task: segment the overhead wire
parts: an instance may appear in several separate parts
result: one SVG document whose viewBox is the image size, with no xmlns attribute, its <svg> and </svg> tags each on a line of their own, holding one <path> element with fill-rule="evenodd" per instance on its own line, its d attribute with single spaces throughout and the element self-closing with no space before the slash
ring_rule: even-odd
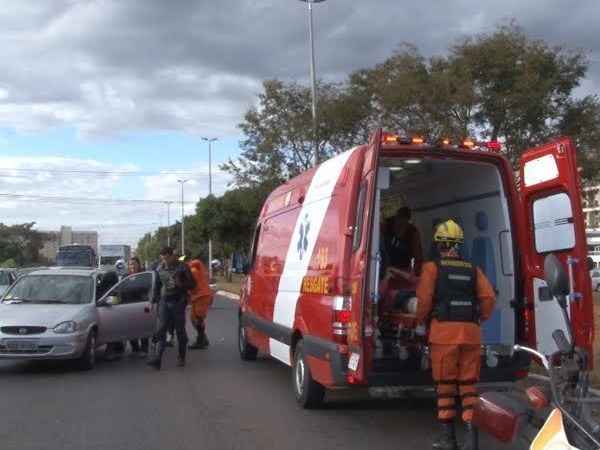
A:
<svg viewBox="0 0 600 450">
<path fill-rule="evenodd" d="M 169 203 L 174 203 L 181 204 L 181 201 L 176 200 L 146 199 L 120 199 L 102 198 L 78 197 L 56 196 L 48 196 L 32 194 L 0 193 L 0 197 L 27 201 L 46 201 L 50 202 L 55 201 L 61 202 L 86 203 L 122 203 L 129 204 L 134 203 L 163 205 Z M 183 204 L 194 204 L 197 202 L 189 201 L 184 201 Z"/>
</svg>

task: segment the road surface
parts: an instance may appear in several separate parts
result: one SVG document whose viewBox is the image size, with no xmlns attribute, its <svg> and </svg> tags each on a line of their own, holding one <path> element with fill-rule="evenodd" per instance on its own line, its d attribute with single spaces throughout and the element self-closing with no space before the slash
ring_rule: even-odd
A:
<svg viewBox="0 0 600 450">
<path fill-rule="evenodd" d="M 247 362 L 240 361 L 237 351 L 237 308 L 232 301 L 219 297 L 209 313 L 209 336 L 213 345 L 207 350 L 190 352 L 187 366 L 183 369 L 175 367 L 175 350 L 170 348 L 160 373 L 148 368 L 143 360 L 129 355 L 116 362 L 99 362 L 94 372 L 80 372 L 63 363 L 31 363 L 0 362 L 0 450 L 234 450 L 302 449 L 308 450 L 429 449 L 431 437 L 435 430 L 434 403 L 430 400 L 372 400 L 363 393 L 353 395 L 336 394 L 321 411 L 304 411 L 296 406 L 292 393 L 289 369 L 269 359 Z M 485 449 L 507 449 L 511 447 L 484 444 Z"/>
</svg>

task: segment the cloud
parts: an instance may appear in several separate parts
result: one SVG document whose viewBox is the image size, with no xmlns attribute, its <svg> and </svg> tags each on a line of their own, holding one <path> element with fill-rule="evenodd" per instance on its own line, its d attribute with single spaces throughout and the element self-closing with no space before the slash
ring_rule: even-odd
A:
<svg viewBox="0 0 600 450">
<path fill-rule="evenodd" d="M 110 199 L 159 200 L 172 201 L 170 223 L 180 219 L 180 193 L 177 175 L 125 176 L 121 172 L 134 172 L 139 168 L 132 165 L 115 165 L 88 159 L 53 157 L 0 157 L 0 221 L 9 224 L 36 221 L 36 228 L 43 230 L 57 230 L 62 225 L 69 225 L 78 230 L 95 230 L 99 232 L 101 243 L 127 243 L 134 246 L 142 235 L 159 227 L 167 225 L 167 204 L 154 202 L 100 202 L 93 199 Z M 193 214 L 196 201 L 208 194 L 207 167 L 199 165 L 188 169 L 189 173 L 184 175 L 191 180 L 185 185 L 186 195 L 186 214 Z M 230 177 L 217 169 L 213 175 L 213 192 L 220 194 L 224 192 Z M 2 194 L 13 194 L 32 197 L 22 198 L 7 197 Z M 135 191 L 139 185 L 141 190 Z"/>
<path fill-rule="evenodd" d="M 307 17 L 304 4 L 291 0 L 223 0 L 216 2 L 146 0 L 142 2 L 127 0 L 57 0 L 50 2 L 21 0 L 5 4 L 0 14 L 0 127 L 29 131 L 61 126 L 75 127 L 82 135 L 108 135 L 141 130 L 174 130 L 197 133 L 210 129 L 220 137 L 240 134 L 236 128 L 245 110 L 255 103 L 262 79 L 274 77 L 306 81 L 308 75 Z M 571 4 L 566 15 L 564 2 L 557 0 L 487 2 L 456 0 L 450 9 L 445 1 L 399 2 L 395 0 L 375 0 L 368 2 L 328 1 L 314 6 L 318 77 L 339 80 L 352 70 L 373 65 L 383 60 L 402 42 L 413 42 L 426 54 L 442 53 L 454 39 L 491 29 L 500 21 L 516 18 L 531 36 L 546 39 L 553 44 L 585 49 L 598 59 L 600 52 L 596 20 L 600 15 L 600 3 L 590 1 Z M 600 64 L 592 64 L 585 86 L 598 86 L 600 78 Z"/>
</svg>

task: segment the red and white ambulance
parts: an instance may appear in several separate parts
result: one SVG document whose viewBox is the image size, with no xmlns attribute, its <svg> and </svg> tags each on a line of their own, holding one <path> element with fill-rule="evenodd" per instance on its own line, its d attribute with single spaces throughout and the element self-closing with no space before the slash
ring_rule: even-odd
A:
<svg viewBox="0 0 600 450">
<path fill-rule="evenodd" d="M 357 386 L 397 386 L 414 389 L 432 385 L 425 328 L 399 314 L 391 353 L 383 351 L 377 305 L 380 300 L 382 226 L 386 213 L 400 204 L 411 207 L 413 225 L 418 229 L 425 254 L 432 245 L 432 228 L 441 219 L 454 218 L 465 230 L 464 258 L 481 267 L 494 286 L 498 297 L 492 318 L 482 326 L 482 383 L 511 382 L 527 375 L 530 362 L 527 357 L 510 351 L 515 343 L 523 343 L 551 355 L 556 349 L 551 333 L 565 326 L 559 304 L 550 297 L 543 275 L 543 259 L 547 253 L 555 253 L 568 268 L 571 279 L 570 309 L 575 343 L 591 352 L 594 332 L 592 295 L 588 270 L 585 232 L 580 200 L 580 185 L 574 145 L 565 137 L 523 153 L 517 182 L 510 164 L 495 142 L 479 146 L 468 140 L 455 145 L 448 140 L 435 144 L 378 131 L 372 136 L 369 143 L 346 151 L 278 187 L 266 200 L 257 223 L 248 273 L 242 288 L 239 315 L 239 350 L 243 360 L 253 360 L 259 350 L 293 367 L 293 384 L 296 398 L 303 407 L 315 407 L 323 400 L 326 389 Z"/>
</svg>

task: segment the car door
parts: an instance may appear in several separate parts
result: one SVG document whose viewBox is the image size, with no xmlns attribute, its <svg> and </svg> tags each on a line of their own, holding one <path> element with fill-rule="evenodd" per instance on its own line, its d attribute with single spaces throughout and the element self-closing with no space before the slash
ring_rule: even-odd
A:
<svg viewBox="0 0 600 450">
<path fill-rule="evenodd" d="M 149 271 L 131 275 L 124 279 L 119 290 L 120 298 L 120 305 L 127 318 L 127 326 L 125 332 L 125 338 L 130 339 L 148 337 L 152 335 L 155 329 L 156 317 L 155 313 L 151 310 L 151 301 L 155 286 L 155 282 L 156 272 Z"/>
<path fill-rule="evenodd" d="M 143 272 L 128 276 L 111 288 L 98 303 L 99 327 L 99 343 L 119 341 L 149 336 L 153 333 L 156 317 L 149 305 L 156 281 L 154 272 Z"/>
<path fill-rule="evenodd" d="M 521 211 L 525 222 L 523 230 L 525 246 L 524 253 L 523 276 L 528 306 L 525 311 L 529 333 L 529 345 L 535 345 L 539 351 L 547 355 L 553 354 L 557 349 L 551 334 L 557 329 L 561 329 L 568 335 L 568 331 L 558 303 L 549 295 L 544 276 L 544 258 L 552 252 L 559 258 L 570 278 L 571 292 L 568 301 L 575 343 L 588 350 L 591 357 L 594 331 L 591 282 L 587 265 L 587 247 L 584 220 L 581 204 L 581 190 L 574 145 L 568 138 L 561 138 L 548 144 L 524 151 L 520 164 L 520 183 Z"/>
</svg>

